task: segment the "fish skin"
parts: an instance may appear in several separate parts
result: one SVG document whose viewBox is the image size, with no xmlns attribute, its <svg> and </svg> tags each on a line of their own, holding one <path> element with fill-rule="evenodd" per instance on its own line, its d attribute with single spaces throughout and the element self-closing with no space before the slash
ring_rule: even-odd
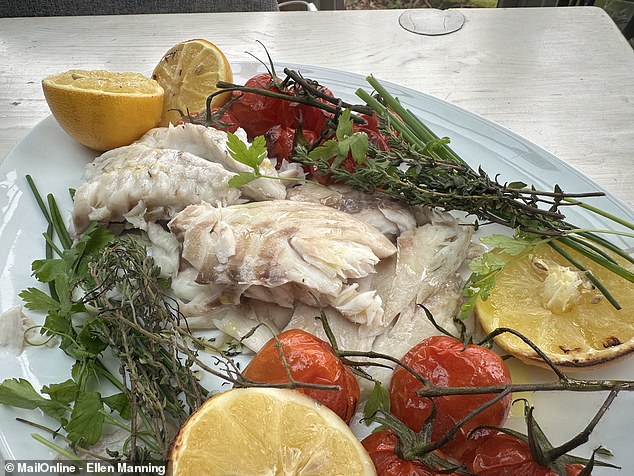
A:
<svg viewBox="0 0 634 476">
<path fill-rule="evenodd" d="M 221 165 L 212 163 L 190 153 L 167 149 L 154 149 L 142 144 L 134 144 L 105 152 L 86 166 L 84 182 L 76 189 L 72 217 L 75 234 L 81 234 L 91 221 L 107 222 L 123 222 L 132 211 L 147 221 L 168 220 L 188 205 L 202 201 L 227 205 L 238 201 L 241 194 L 239 190 L 228 187 L 228 182 L 235 174 L 224 169 Z"/>
</svg>

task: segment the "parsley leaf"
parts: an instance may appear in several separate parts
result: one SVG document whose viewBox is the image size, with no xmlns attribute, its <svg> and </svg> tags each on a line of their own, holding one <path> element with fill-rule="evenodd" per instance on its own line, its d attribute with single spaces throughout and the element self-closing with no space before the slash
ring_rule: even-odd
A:
<svg viewBox="0 0 634 476">
<path fill-rule="evenodd" d="M 103 397 L 102 400 L 110 409 L 119 413 L 122 418 L 129 420 L 131 413 L 130 402 L 128 398 L 124 393 L 120 392 L 107 397 Z"/>
<path fill-rule="evenodd" d="M 232 188 L 238 188 L 260 177 L 259 173 L 241 171 L 234 176 L 230 178 L 228 182 L 228 186 Z"/>
<path fill-rule="evenodd" d="M 227 148 L 231 157 L 235 160 L 251 168 L 253 172 L 240 171 L 228 181 L 228 187 L 237 188 L 246 184 L 262 176 L 259 167 L 266 157 L 266 139 L 262 136 L 257 136 L 249 146 L 245 143 L 233 133 L 227 132 Z"/>
<path fill-rule="evenodd" d="M 54 299 L 44 292 L 37 288 L 31 287 L 20 292 L 19 295 L 25 303 L 25 307 L 30 310 L 44 311 L 48 311 L 52 309 L 56 309 L 59 305 L 59 302 Z"/>
<path fill-rule="evenodd" d="M 84 445 L 89 446 L 95 444 L 101 437 L 104 419 L 103 406 L 100 393 L 96 392 L 84 392 L 79 394 L 73 408 L 70 420 L 65 428 L 68 433 L 67 437 L 72 441 Z"/>
<path fill-rule="evenodd" d="M 68 413 L 70 409 L 66 402 L 57 400 L 52 398 L 48 399 L 39 394 L 27 380 L 20 378 L 11 378 L 3 381 L 0 385 L 0 403 L 20 408 L 29 409 L 34 409 L 38 408 L 43 411 L 46 415 L 50 416 L 61 423 L 65 422 Z"/>
<path fill-rule="evenodd" d="M 356 163 L 361 164 L 365 161 L 369 145 L 367 133 L 363 132 L 354 132 L 350 109 L 345 109 L 339 117 L 336 133 L 336 140 L 332 139 L 317 147 L 308 154 L 311 159 L 318 161 L 334 158 L 331 168 L 337 168 L 350 154 Z"/>
<path fill-rule="evenodd" d="M 506 253 L 514 256 L 525 251 L 531 247 L 535 246 L 535 243 L 529 240 L 521 238 L 521 239 L 499 234 L 493 234 L 481 238 L 480 241 L 485 244 L 491 247 L 496 248 Z"/>
<path fill-rule="evenodd" d="M 264 136 L 257 136 L 249 146 L 234 134 L 228 131 L 227 136 L 227 148 L 232 158 L 237 161 L 252 168 L 254 172 L 259 174 L 259 167 L 260 165 L 266 157 L 266 142 Z"/>
<path fill-rule="evenodd" d="M 65 381 L 60 383 L 47 385 L 42 388 L 42 393 L 48 394 L 52 399 L 61 403 L 69 404 L 75 401 L 80 390 L 76 382 L 71 379 Z"/>
</svg>

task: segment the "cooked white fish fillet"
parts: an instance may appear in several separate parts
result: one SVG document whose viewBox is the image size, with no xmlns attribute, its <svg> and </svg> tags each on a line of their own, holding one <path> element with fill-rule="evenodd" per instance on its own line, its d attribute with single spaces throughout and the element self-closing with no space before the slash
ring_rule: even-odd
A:
<svg viewBox="0 0 634 476">
<path fill-rule="evenodd" d="M 178 303 L 180 313 L 186 318 L 190 324 L 196 328 L 214 328 L 211 319 L 214 315 L 215 310 L 218 306 L 225 287 L 213 284 L 200 284 L 195 281 L 199 271 L 192 267 L 185 267 L 172 279 L 171 286 L 171 290 Z"/>
<path fill-rule="evenodd" d="M 374 267 L 380 260 L 395 253 L 396 247 L 376 229 L 353 218 L 349 215 L 319 204 L 289 201 L 284 200 L 252 203 L 219 208 L 204 204 L 189 206 L 168 224 L 171 230 L 182 243 L 182 258 L 198 271 L 196 281 L 201 284 L 212 283 L 233 286 L 259 286 L 273 289 L 288 284 L 297 285 L 304 295 L 311 291 L 318 297 L 327 296 L 330 302 L 340 298 L 340 306 L 358 306 L 357 295 L 350 292 L 346 283 L 349 278 L 359 278 L 374 272 Z"/>
<path fill-rule="evenodd" d="M 396 249 L 378 230 L 354 219 L 348 215 L 317 204 L 286 201 L 267 201 L 217 208 L 205 203 L 188 207 L 169 223 L 169 228 L 183 244 L 182 257 L 199 271 L 197 282 L 203 283 L 260 285 L 274 287 L 290 282 L 294 282 L 319 292 L 336 296 L 341 290 L 346 279 L 362 277 L 374 271 L 374 265 L 382 258 L 392 255 Z"/>
<path fill-rule="evenodd" d="M 381 295 L 384 301 L 384 322 L 389 323 L 401 312 L 409 307 L 412 301 L 421 304 L 456 273 L 465 260 L 471 244 L 472 226 L 463 226 L 448 212 L 432 211 L 430 223 L 402 234 L 397 241 L 398 249 L 393 281 L 387 290 L 382 290 Z"/>
<path fill-rule="evenodd" d="M 233 172 L 253 172 L 250 167 L 233 159 L 227 149 L 227 133 L 214 128 L 196 124 L 181 124 L 181 125 L 158 128 L 148 131 L 138 142 L 146 144 L 153 148 L 170 149 L 178 150 L 194 154 L 211 162 L 220 164 L 227 170 Z M 281 181 L 268 178 L 260 178 L 240 187 L 244 197 L 260 201 L 282 199 L 286 198 L 286 185 Z M 277 178 L 278 173 L 275 167 L 269 159 L 265 158 L 259 167 L 261 174 Z M 238 129 L 235 134 L 244 142 L 248 144 L 246 133 L 242 129 Z"/>
<path fill-rule="evenodd" d="M 417 224 L 412 210 L 407 206 L 399 202 L 394 201 L 379 193 L 373 194 L 357 191 L 346 185 L 333 185 L 325 187 L 310 183 L 305 183 L 294 187 L 288 190 L 287 199 L 291 200 L 318 203 L 343 211 L 352 215 L 357 219 L 375 227 L 389 237 L 394 238 L 406 231 L 415 228 Z"/>
<path fill-rule="evenodd" d="M 156 265 L 161 268 L 161 275 L 166 277 L 173 278 L 178 274 L 180 262 L 180 244 L 176 238 L 160 224 L 153 222 L 141 223 L 138 228 L 145 230 L 150 244 L 147 248 L 148 255 L 152 256 Z"/>
<path fill-rule="evenodd" d="M 328 323 L 336 339 L 339 348 L 347 350 L 370 351 L 377 334 L 377 328 L 375 327 L 353 323 L 334 308 L 328 307 L 322 309 L 325 315 Z M 299 304 L 294 310 L 292 317 L 284 330 L 293 329 L 300 329 L 310 333 L 328 342 L 322 321 L 317 318 L 321 315 L 319 308 L 303 304 Z"/>
<path fill-rule="evenodd" d="M 6 349 L 13 355 L 19 355 L 22 351 L 24 347 L 24 331 L 23 320 L 24 316 L 21 306 L 15 306 L 0 314 L 0 351 Z"/>
<path fill-rule="evenodd" d="M 428 318 L 424 310 L 413 300 L 408 307 L 402 310 L 397 318 L 388 329 L 374 340 L 371 350 L 400 359 L 413 347 L 428 337 L 440 334 Z M 454 335 L 459 336 L 459 330 L 454 320 L 458 314 L 461 299 L 462 279 L 457 275 L 453 275 L 439 285 L 435 293 L 422 303 L 429 311 L 438 325 Z M 387 387 L 391 377 L 391 370 L 373 366 L 369 372 Z"/>
<path fill-rule="evenodd" d="M 293 310 L 282 308 L 271 303 L 263 303 L 253 300 L 247 300 L 237 306 L 227 305 L 219 306 L 218 311 L 212 320 L 214 325 L 221 331 L 237 340 L 241 340 L 246 347 L 254 352 L 258 352 L 273 336 L 278 334 L 289 323 Z"/>
<path fill-rule="evenodd" d="M 279 329 L 284 329 L 288 324 L 293 314 L 293 309 L 284 308 L 274 303 L 268 303 L 255 300 L 248 300 L 243 304 L 251 307 L 259 322 L 269 322 Z"/>
<path fill-rule="evenodd" d="M 271 323 L 267 323 L 267 325 L 259 325 L 260 323 L 243 314 L 240 308 L 228 310 L 222 318 L 218 318 L 213 320 L 216 327 L 221 331 L 239 341 L 247 348 L 256 353 L 272 338 L 281 331 Z"/>
<path fill-rule="evenodd" d="M 353 322 L 375 327 L 383 325 L 383 311 L 381 299 L 374 290 L 359 291 L 357 283 L 346 284 L 336 296 L 320 293 L 313 290 L 308 293 L 305 286 L 295 283 L 287 283 L 279 286 L 271 287 L 256 285 L 250 286 L 242 292 L 244 296 L 262 302 L 273 303 L 286 308 L 293 308 L 298 302 L 311 306 L 319 305 L 324 306 L 332 306 L 349 320 Z M 228 299 L 234 298 L 232 302 L 238 303 L 240 295 L 225 295 Z"/>
<path fill-rule="evenodd" d="M 7 351 L 12 355 L 16 356 L 22 353 L 26 344 L 35 345 L 43 345 L 49 347 L 56 347 L 58 344 L 58 339 L 53 337 L 42 335 L 39 331 L 41 327 L 24 314 L 22 306 L 13 306 L 0 314 L 0 355 L 3 351 Z"/>
<path fill-rule="evenodd" d="M 146 221 L 167 220 L 190 204 L 204 202 L 227 205 L 235 203 L 240 197 L 240 191 L 234 188 L 229 188 L 228 181 L 235 174 L 224 169 L 221 165 L 212 163 L 190 153 L 167 149 L 156 149 L 143 144 L 133 144 L 106 152 L 85 167 L 84 183 L 76 190 L 74 199 L 73 222 L 76 233 L 82 233 L 91 221 L 110 222 L 123 222 L 126 216 L 132 213 L 142 217 Z"/>
<path fill-rule="evenodd" d="M 377 328 L 384 326 L 384 313 L 382 300 L 375 290 L 370 290 L 363 292 L 359 292 L 357 283 L 352 283 L 345 286 L 339 294 L 333 298 L 328 298 L 320 300 L 324 303 L 333 307 L 349 320 L 356 323 Z"/>
</svg>

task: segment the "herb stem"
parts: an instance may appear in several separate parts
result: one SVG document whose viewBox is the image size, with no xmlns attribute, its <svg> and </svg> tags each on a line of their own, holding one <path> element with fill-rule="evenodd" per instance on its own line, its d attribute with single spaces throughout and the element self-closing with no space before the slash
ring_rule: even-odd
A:
<svg viewBox="0 0 634 476">
<path fill-rule="evenodd" d="M 563 244 L 564 244 L 590 259 L 596 263 L 630 282 L 634 282 L 634 273 L 619 265 L 613 260 L 605 258 L 602 254 L 594 252 L 591 248 L 584 245 L 573 240 L 568 237 L 562 236 L 556 240 Z M 572 263 L 576 265 L 573 261 L 569 260 Z"/>
<path fill-rule="evenodd" d="M 421 141 L 419 139 L 411 129 L 401 121 L 384 105 L 378 100 L 366 91 L 362 89 L 358 89 L 355 94 L 364 101 L 377 112 L 385 115 L 389 120 L 391 125 L 398 133 L 402 135 L 414 146 L 421 150 L 424 150 L 425 144 Z"/>
<path fill-rule="evenodd" d="M 340 108 L 315 100 L 314 98 L 306 97 L 299 95 L 292 95 L 285 93 L 272 91 L 265 89 L 246 87 L 222 81 L 218 81 L 216 85 L 220 90 L 214 93 L 208 97 L 208 101 L 217 95 L 230 91 L 238 91 L 246 93 L 252 93 L 277 99 L 288 101 L 295 102 L 320 108 L 332 114 L 336 114 Z M 362 118 L 357 116 L 353 116 L 353 120 L 358 123 L 363 123 L 366 121 Z"/>
<path fill-rule="evenodd" d="M 47 198 L 53 226 L 57 234 L 63 249 L 70 249 L 72 245 L 72 240 L 65 225 L 58 206 L 54 197 L 51 193 L 47 197 Z"/>
<path fill-rule="evenodd" d="M 578 206 L 587 210 L 591 211 L 596 214 L 609 219 L 624 226 L 625 227 L 634 230 L 634 223 L 630 222 L 626 220 L 592 205 L 570 198 L 564 198 L 565 201 L 573 205 Z"/>
<path fill-rule="evenodd" d="M 83 462 L 84 459 L 77 455 L 54 443 L 40 435 L 35 433 L 30 435 L 37 441 L 43 444 L 61 455 L 66 459 L 78 462 Z"/>
</svg>

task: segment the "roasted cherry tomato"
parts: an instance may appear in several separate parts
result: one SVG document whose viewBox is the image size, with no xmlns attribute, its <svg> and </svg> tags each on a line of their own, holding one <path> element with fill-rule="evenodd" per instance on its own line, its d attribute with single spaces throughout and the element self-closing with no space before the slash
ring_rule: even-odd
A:
<svg viewBox="0 0 634 476">
<path fill-rule="evenodd" d="M 247 132 L 247 136 L 251 139 L 259 135 L 263 135 L 274 126 L 280 124 L 281 108 L 285 105 L 286 101 L 280 99 L 268 97 L 253 93 L 234 91 L 232 97 L 238 99 L 229 106 L 227 111 L 237 124 Z M 267 73 L 263 73 L 250 78 L 244 85 L 248 87 L 262 89 L 280 93 L 280 91 L 275 84 L 271 75 Z"/>
<path fill-rule="evenodd" d="M 274 126 L 265 135 L 267 146 L 268 156 L 279 160 L 292 158 L 295 142 L 295 136 L 298 132 L 297 130 L 289 127 Z M 303 139 L 310 144 L 318 139 L 318 135 L 312 131 L 308 130 L 306 131 L 302 131 Z"/>
<path fill-rule="evenodd" d="M 511 384 L 510 372 L 503 361 L 496 353 L 483 347 L 475 345 L 466 346 L 459 340 L 445 336 L 434 336 L 426 339 L 409 351 L 402 360 L 425 378 L 434 384 L 451 387 L 482 386 L 505 384 Z M 391 412 L 414 431 L 420 430 L 432 411 L 431 399 L 418 396 L 416 392 L 422 387 L 422 383 L 410 372 L 398 366 L 393 375 L 390 386 Z M 434 398 L 436 413 L 431 438 L 436 441 L 443 437 L 456 423 L 475 409 L 495 396 L 483 393 L 482 395 L 465 395 L 445 396 Z M 512 397 L 508 395 L 471 419 L 457 432 L 455 438 L 442 448 L 444 452 L 458 459 L 464 450 L 469 432 L 479 426 L 502 426 L 507 417 Z"/>
<path fill-rule="evenodd" d="M 514 436 L 500 432 L 470 441 L 467 450 L 463 453 L 462 460 L 469 470 L 479 475 L 490 476 L 556 476 L 558 472 L 540 465 L 534 461 L 528 443 Z M 583 466 L 579 464 L 570 464 L 565 467 L 568 476 L 576 476 L 583 470 Z"/>
<path fill-rule="evenodd" d="M 277 158 L 278 159 L 288 159 L 292 154 L 294 143 L 295 129 L 287 127 L 282 127 L 281 125 L 277 125 L 268 130 L 265 136 L 267 145 L 268 156 Z"/>
<path fill-rule="evenodd" d="M 280 334 L 275 338 L 266 343 L 261 350 L 257 353 L 243 372 L 243 376 L 248 379 L 259 382 L 276 383 L 285 383 L 289 381 L 277 342 L 279 341 L 292 378 L 297 382 L 326 385 L 338 385 L 341 390 L 328 390 L 300 388 L 300 391 L 319 401 L 339 415 L 348 424 L 355 412 L 360 393 L 358 382 L 350 370 L 342 364 L 328 343 L 303 330 L 291 329 Z"/>
<path fill-rule="evenodd" d="M 388 430 L 381 430 L 370 435 L 361 441 L 373 462 L 378 476 L 434 476 L 448 473 L 440 473 L 431 469 L 421 461 L 415 460 L 405 460 L 398 456 L 397 451 L 398 440 L 395 434 Z"/>
<path fill-rule="evenodd" d="M 314 131 L 318 136 L 327 119 L 333 115 L 333 114 L 316 107 L 296 102 L 289 102 L 288 105 L 286 119 L 281 119 L 282 121 L 287 120 L 281 123 L 297 128 L 301 121 L 302 130 L 307 131 Z M 325 94 L 332 96 L 332 92 L 323 86 L 319 86 L 319 90 Z M 321 103 L 328 103 L 323 98 L 317 98 Z M 289 93 L 294 94 L 296 88 L 290 88 Z"/>
</svg>

